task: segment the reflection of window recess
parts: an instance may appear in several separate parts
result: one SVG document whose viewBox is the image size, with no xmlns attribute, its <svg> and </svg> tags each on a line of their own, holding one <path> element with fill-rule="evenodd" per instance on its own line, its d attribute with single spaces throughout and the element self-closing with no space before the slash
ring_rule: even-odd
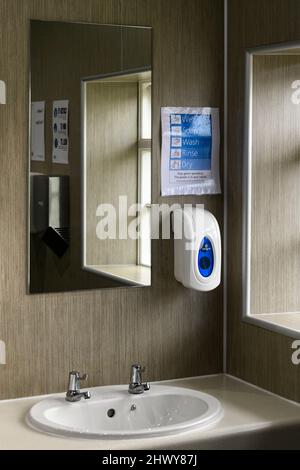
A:
<svg viewBox="0 0 300 470">
<path fill-rule="evenodd" d="M 85 267 L 88 271 L 92 272 L 116 279 L 131 285 L 144 286 L 151 286 L 151 268 L 139 265 L 90 265 Z"/>
<path fill-rule="evenodd" d="M 84 213 L 84 242 L 83 265 L 86 270 L 116 279 L 126 284 L 139 285 L 151 285 L 151 114 L 151 71 L 144 71 L 125 75 L 95 79 L 85 83 L 85 115 L 84 119 L 85 135 L 84 160 L 84 184 L 85 188 Z M 111 204 L 116 212 L 117 234 L 119 225 L 129 229 L 129 225 L 135 216 L 127 217 L 126 209 L 119 211 L 119 196 L 127 196 L 127 210 L 133 205 L 139 204 L 139 227 L 140 237 L 134 238 L 127 237 L 99 239 L 95 230 L 99 221 L 97 210 L 100 204 Z"/>
</svg>

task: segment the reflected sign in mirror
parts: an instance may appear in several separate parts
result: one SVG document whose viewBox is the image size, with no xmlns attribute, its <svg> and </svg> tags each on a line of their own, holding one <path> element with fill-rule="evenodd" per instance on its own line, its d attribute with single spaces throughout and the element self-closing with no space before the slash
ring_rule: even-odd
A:
<svg viewBox="0 0 300 470">
<path fill-rule="evenodd" d="M 147 286 L 151 284 L 151 108 L 151 28 L 38 21 L 31 21 L 30 153 L 29 176 L 29 293 L 38 293 L 129 286 Z"/>
</svg>

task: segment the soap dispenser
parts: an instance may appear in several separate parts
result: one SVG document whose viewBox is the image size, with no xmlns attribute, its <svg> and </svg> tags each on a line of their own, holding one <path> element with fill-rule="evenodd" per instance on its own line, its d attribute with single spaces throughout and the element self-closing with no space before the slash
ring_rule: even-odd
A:
<svg viewBox="0 0 300 470">
<path fill-rule="evenodd" d="M 214 289 L 219 286 L 221 279 L 221 238 L 219 226 L 215 217 L 208 211 L 198 207 L 187 207 L 176 209 L 173 213 L 174 245 L 174 270 L 175 278 L 186 287 L 200 291 L 209 291 Z"/>
</svg>

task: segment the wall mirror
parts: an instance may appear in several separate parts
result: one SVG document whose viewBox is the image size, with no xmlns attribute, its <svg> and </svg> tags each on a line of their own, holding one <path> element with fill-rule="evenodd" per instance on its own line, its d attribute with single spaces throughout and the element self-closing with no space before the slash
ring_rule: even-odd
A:
<svg viewBox="0 0 300 470">
<path fill-rule="evenodd" d="M 244 320 L 296 337 L 300 335 L 300 162 L 300 43 L 290 43 L 263 47 L 258 47 L 246 52 L 246 128 L 244 160 L 245 164 L 244 245 Z"/>
<path fill-rule="evenodd" d="M 144 27 L 85 24 L 35 20 L 31 22 L 30 111 L 29 214 L 28 246 L 29 252 L 28 281 L 29 293 L 38 293 L 131 286 L 149 286 L 151 282 L 151 119 L 151 83 L 151 28 Z"/>
</svg>

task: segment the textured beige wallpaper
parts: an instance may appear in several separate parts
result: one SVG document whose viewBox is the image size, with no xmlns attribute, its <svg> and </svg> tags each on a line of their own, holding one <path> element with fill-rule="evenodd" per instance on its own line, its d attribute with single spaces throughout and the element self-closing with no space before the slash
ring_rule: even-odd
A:
<svg viewBox="0 0 300 470">
<path fill-rule="evenodd" d="M 229 33 L 228 48 L 228 126 L 229 130 L 228 139 L 228 277 L 228 369 L 230 373 L 274 392 L 295 400 L 300 400 L 300 367 L 292 364 L 291 357 L 293 350 L 291 349 L 292 339 L 282 335 L 242 322 L 242 255 L 243 251 L 242 236 L 243 212 L 243 186 L 242 181 L 244 130 L 243 123 L 245 96 L 245 48 L 251 48 L 256 46 L 295 40 L 299 40 L 300 22 L 300 2 L 295 0 L 229 0 L 228 26 Z M 259 203 L 266 204 L 265 198 Z M 270 129 L 266 121 L 265 128 Z M 269 222 L 265 220 L 266 227 Z M 270 116 L 267 121 L 272 121 Z"/>
<path fill-rule="evenodd" d="M 153 241 L 153 283 L 151 288 L 119 289 L 30 296 L 26 294 L 27 253 L 26 249 L 28 144 L 29 18 L 82 21 L 102 23 L 144 25 L 153 27 L 153 202 L 160 202 L 160 107 L 169 105 L 178 106 L 223 106 L 223 0 L 0 0 L 0 78 L 7 82 L 7 106 L 0 106 L 0 209 L 1 219 L 0 242 L 0 336 L 7 344 L 7 366 L 0 366 L 0 397 L 5 398 L 61 391 L 65 389 L 69 370 L 74 368 L 90 374 L 88 385 L 127 383 L 131 361 L 138 360 L 147 366 L 147 380 L 167 379 L 220 372 L 222 367 L 222 287 L 210 293 L 200 293 L 183 288 L 173 278 L 173 241 Z M 222 222 L 223 203 L 222 196 L 173 198 L 172 202 L 202 202 Z"/>
</svg>

